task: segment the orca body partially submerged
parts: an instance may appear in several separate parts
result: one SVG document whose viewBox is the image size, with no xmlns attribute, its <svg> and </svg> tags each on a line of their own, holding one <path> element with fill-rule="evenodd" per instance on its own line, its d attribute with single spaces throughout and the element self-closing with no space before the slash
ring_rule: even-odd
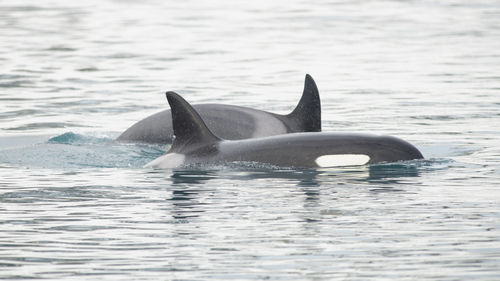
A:
<svg viewBox="0 0 500 281">
<path fill-rule="evenodd" d="M 210 130 L 219 137 L 230 140 L 247 139 L 298 132 L 317 132 L 321 131 L 321 109 L 318 89 L 313 79 L 310 75 L 306 75 L 304 84 L 304 88 L 302 96 L 296 108 L 289 115 L 282 115 L 246 107 L 221 104 L 198 104 L 192 105 L 202 118 Z M 171 110 L 164 110 L 148 117 L 136 123 L 120 135 L 116 141 L 131 142 L 137 142 L 155 144 L 167 144 L 172 143 L 172 138 L 174 134 L 172 123 L 172 115 Z"/>
<path fill-rule="evenodd" d="M 173 129 L 175 136 L 172 146 L 166 154 L 150 162 L 146 167 L 161 168 L 173 168 L 193 164 L 209 164 L 233 162 L 257 162 L 280 166 L 304 168 L 350 166 L 410 160 L 424 158 L 419 150 L 409 143 L 396 137 L 364 134 L 327 133 L 315 132 L 295 133 L 265 137 L 240 140 L 224 140 L 212 132 L 195 109 L 180 96 L 173 92 L 167 92 L 166 95 L 172 111 Z"/>
</svg>

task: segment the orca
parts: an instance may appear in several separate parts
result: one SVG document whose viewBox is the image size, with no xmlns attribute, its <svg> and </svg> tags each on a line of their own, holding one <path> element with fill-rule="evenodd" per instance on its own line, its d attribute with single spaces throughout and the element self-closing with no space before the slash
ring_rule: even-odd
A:
<svg viewBox="0 0 500 281">
<path fill-rule="evenodd" d="M 175 138 L 168 152 L 164 155 L 148 163 L 145 167 L 160 168 L 174 168 L 194 164 L 216 164 L 232 162 L 256 162 L 277 166 L 303 168 L 352 166 L 419 159 L 424 158 L 418 149 L 411 144 L 401 139 L 395 137 L 356 133 L 349 134 L 343 133 L 305 132 L 239 140 L 224 140 L 217 136 L 210 130 L 196 110 L 178 94 L 173 92 L 167 92 L 166 95 L 171 108 L 174 132 Z"/>
<path fill-rule="evenodd" d="M 218 136 L 230 140 L 253 138 L 297 132 L 317 132 L 321 131 L 321 109 L 318 89 L 315 82 L 311 76 L 306 73 L 303 94 L 298 104 L 290 114 L 282 115 L 246 107 L 221 104 L 197 104 L 193 106 L 202 117 L 208 128 Z M 164 110 L 148 117 L 134 124 L 120 135 L 116 140 L 126 142 L 137 142 L 153 144 L 168 144 L 172 143 L 173 130 L 172 125 L 172 117 L 171 110 Z"/>
</svg>

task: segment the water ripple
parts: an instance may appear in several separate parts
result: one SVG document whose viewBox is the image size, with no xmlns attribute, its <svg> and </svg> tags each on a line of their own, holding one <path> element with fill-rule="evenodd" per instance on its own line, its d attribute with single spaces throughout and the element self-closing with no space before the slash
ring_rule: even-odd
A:
<svg viewBox="0 0 500 281">
<path fill-rule="evenodd" d="M 192 3 L 176 1 L 61 1 L 22 3 L 16 0 L 3 0 L 0 4 L 0 187 L 0 279 L 108 279 L 218 280 L 222 279 L 259 280 L 497 280 L 499 275 L 500 215 L 499 208 L 500 152 L 498 146 L 500 38 L 500 6 L 493 0 L 475 1 L 257 1 L 235 3 L 223 0 Z M 397 135 L 417 145 L 427 160 L 343 169 L 294 169 L 250 163 L 236 163 L 166 170 L 142 169 L 144 164 L 164 153 L 167 147 L 114 143 L 113 138 L 141 118 L 169 107 L 163 93 L 175 89 L 193 103 L 212 102 L 239 105 L 285 114 L 293 108 L 302 91 L 304 73 L 314 76 L 321 93 L 324 131 L 358 131 Z"/>
</svg>

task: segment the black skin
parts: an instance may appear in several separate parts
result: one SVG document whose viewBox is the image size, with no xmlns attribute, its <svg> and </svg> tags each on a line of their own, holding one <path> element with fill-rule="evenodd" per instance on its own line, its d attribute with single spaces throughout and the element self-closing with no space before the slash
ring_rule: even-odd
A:
<svg viewBox="0 0 500 281">
<path fill-rule="evenodd" d="M 297 133 L 266 137 L 241 140 L 224 140 L 215 135 L 207 126 L 196 110 L 180 96 L 173 92 L 169 92 L 166 97 L 172 109 L 173 129 L 176 137 L 168 153 L 159 159 L 160 163 L 151 166 L 166 167 L 170 166 L 161 164 L 164 161 L 171 161 L 169 154 L 174 158 L 181 154 L 182 164 L 197 164 L 241 161 L 266 163 L 279 166 L 294 167 L 320 167 L 316 161 L 318 157 L 326 155 L 353 154 L 370 156 L 369 160 L 366 164 L 371 164 L 419 159 L 424 158 L 419 150 L 408 142 L 395 137 L 360 134 L 323 133 L 319 132 Z"/>
<path fill-rule="evenodd" d="M 302 97 L 295 109 L 290 114 L 284 115 L 277 114 L 245 107 L 221 104 L 204 104 L 192 105 L 213 133 L 222 138 L 230 140 L 234 140 L 268 136 L 298 132 L 317 132 L 321 131 L 321 110 L 319 92 L 315 83 L 310 75 L 306 75 Z M 167 144 L 172 143 L 174 135 L 172 121 L 172 111 L 168 109 L 152 115 L 136 123 L 120 135 L 116 141 L 145 143 L 156 144 Z"/>
</svg>

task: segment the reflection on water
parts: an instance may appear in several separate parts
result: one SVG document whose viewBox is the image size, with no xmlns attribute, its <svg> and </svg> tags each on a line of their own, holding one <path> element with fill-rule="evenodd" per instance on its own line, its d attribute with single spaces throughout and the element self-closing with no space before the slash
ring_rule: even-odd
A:
<svg viewBox="0 0 500 281">
<path fill-rule="evenodd" d="M 109 0 L 63 1 L 1 0 L 0 9 L 0 279 L 183 280 L 497 280 L 500 275 L 500 193 L 499 124 L 500 6 L 495 0 L 391 1 L 226 1 L 115 1 Z M 225 103 L 285 114 L 291 111 L 302 91 L 304 73 L 314 76 L 321 94 L 323 131 L 341 132 L 368 132 L 398 136 L 416 145 L 427 156 L 425 161 L 330 169 L 299 169 L 233 164 L 165 170 L 143 169 L 143 165 L 163 154 L 167 147 L 114 143 L 113 138 L 140 119 L 168 107 L 164 91 L 177 91 L 192 103 Z"/>
<path fill-rule="evenodd" d="M 212 179 L 217 178 L 217 175 L 215 171 L 207 170 L 202 170 L 198 169 L 194 170 L 185 169 L 187 170 L 182 170 L 174 169 L 172 173 L 171 177 L 173 185 L 180 185 L 187 184 L 185 185 L 194 184 L 202 184 L 206 181 Z"/>
<path fill-rule="evenodd" d="M 202 203 L 204 197 L 209 191 L 202 186 L 198 187 L 197 185 L 203 185 L 208 180 L 217 178 L 215 171 L 205 170 L 172 170 L 170 178 L 172 181 L 172 186 L 168 188 L 173 193 L 169 200 L 172 204 L 172 216 L 176 219 L 181 220 L 198 217 L 204 212 L 203 207 L 204 203 Z"/>
<path fill-rule="evenodd" d="M 173 217 L 179 220 L 183 219 L 187 219 L 197 217 L 203 212 L 202 207 L 203 203 L 200 202 L 198 196 L 203 196 L 203 190 L 198 189 L 186 189 L 182 190 L 172 190 L 172 197 L 168 200 L 171 200 L 172 206 L 171 212 Z"/>
<path fill-rule="evenodd" d="M 195 167 L 186 167 L 182 169 L 166 170 L 165 174 L 171 172 L 171 177 L 173 185 L 186 186 L 193 184 L 204 184 L 210 180 L 218 180 L 221 176 L 229 179 L 249 181 L 261 179 L 280 179 L 295 183 L 298 187 L 313 187 L 339 179 L 348 179 L 352 181 L 362 181 L 360 182 L 372 181 L 380 183 L 397 183 L 400 178 L 420 177 L 420 167 L 432 166 L 432 161 L 409 161 L 407 162 L 382 164 L 365 166 L 340 167 L 330 168 L 308 169 L 279 168 L 277 167 L 264 168 L 265 164 L 258 165 L 263 168 L 256 168 L 255 162 L 248 165 L 242 162 L 203 166 L 198 165 Z"/>
</svg>

